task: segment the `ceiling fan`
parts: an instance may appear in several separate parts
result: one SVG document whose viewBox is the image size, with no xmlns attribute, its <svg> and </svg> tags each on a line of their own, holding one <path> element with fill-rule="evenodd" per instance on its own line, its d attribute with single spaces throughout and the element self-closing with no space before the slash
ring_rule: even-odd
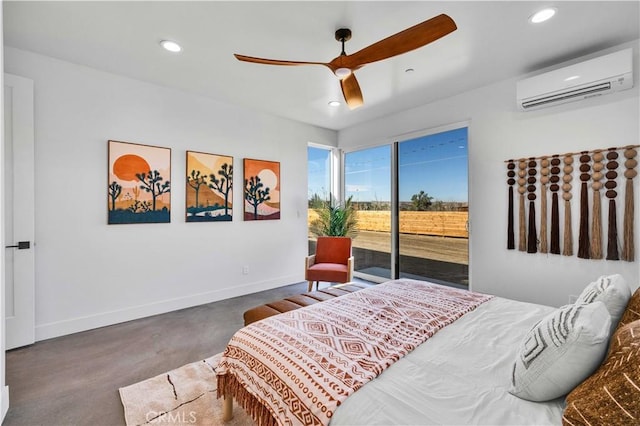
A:
<svg viewBox="0 0 640 426">
<path fill-rule="evenodd" d="M 312 62 L 277 60 L 260 58 L 234 54 L 238 60 L 248 62 L 272 65 L 294 66 L 303 65 L 322 65 L 327 67 L 339 78 L 344 97 L 350 109 L 357 108 L 363 104 L 362 92 L 354 74 L 356 70 L 367 64 L 396 56 L 416 49 L 434 41 L 456 30 L 457 26 L 453 20 L 446 14 L 441 14 L 370 45 L 353 54 L 347 55 L 344 49 L 345 42 L 351 38 L 351 30 L 346 28 L 338 29 L 335 33 L 336 40 L 342 43 L 342 51 L 340 55 L 327 63 L 321 62 Z"/>
</svg>

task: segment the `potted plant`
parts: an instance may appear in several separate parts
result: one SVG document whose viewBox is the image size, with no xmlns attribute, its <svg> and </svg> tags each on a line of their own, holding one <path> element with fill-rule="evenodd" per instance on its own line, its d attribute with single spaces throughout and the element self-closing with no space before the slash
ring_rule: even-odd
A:
<svg viewBox="0 0 640 426">
<path fill-rule="evenodd" d="M 331 196 L 329 201 L 325 202 L 317 211 L 319 217 L 309 224 L 309 231 L 316 236 L 338 236 L 355 237 L 357 233 L 357 227 L 356 209 L 352 202 L 352 195 L 342 203 L 337 203 Z"/>
</svg>

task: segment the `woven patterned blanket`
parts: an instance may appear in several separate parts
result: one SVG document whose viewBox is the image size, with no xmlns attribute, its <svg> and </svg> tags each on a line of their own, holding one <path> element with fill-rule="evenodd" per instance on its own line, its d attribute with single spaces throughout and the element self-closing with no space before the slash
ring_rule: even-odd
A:
<svg viewBox="0 0 640 426">
<path fill-rule="evenodd" d="M 234 335 L 226 348 L 218 368 L 218 397 L 230 395 L 261 425 L 327 425 L 334 411 L 347 397 L 430 337 L 440 329 L 491 298 L 487 295 L 411 280 L 401 279 L 374 286 L 357 292 L 264 319 L 240 330 Z"/>
</svg>

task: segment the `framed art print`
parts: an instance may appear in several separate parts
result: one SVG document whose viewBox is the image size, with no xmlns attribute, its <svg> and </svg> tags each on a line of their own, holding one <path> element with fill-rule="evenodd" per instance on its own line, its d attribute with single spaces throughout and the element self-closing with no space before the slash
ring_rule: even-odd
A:
<svg viewBox="0 0 640 426">
<path fill-rule="evenodd" d="M 232 205 L 233 195 L 233 157 L 220 155 L 191 151 L 186 151 L 186 222 L 232 221 L 233 212 Z"/>
<path fill-rule="evenodd" d="M 249 159 L 245 158 L 243 166 L 244 178 L 244 220 L 248 221 L 259 220 L 275 220 L 280 219 L 280 163 L 272 161 Z"/>
<path fill-rule="evenodd" d="M 171 201 L 170 197 L 171 183 L 171 149 L 147 145 L 109 140 L 108 145 L 108 224 L 157 223 L 170 223 Z"/>
</svg>

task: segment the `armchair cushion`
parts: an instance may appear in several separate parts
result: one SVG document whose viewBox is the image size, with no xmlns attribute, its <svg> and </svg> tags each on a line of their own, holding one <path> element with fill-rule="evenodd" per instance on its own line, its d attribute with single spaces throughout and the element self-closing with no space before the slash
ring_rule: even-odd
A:
<svg viewBox="0 0 640 426">
<path fill-rule="evenodd" d="M 338 263 L 346 265 L 348 259 L 351 255 L 351 238 L 347 237 L 325 237 L 317 237 L 316 254 L 315 263 L 330 263 L 334 264 Z"/>
<path fill-rule="evenodd" d="M 335 263 L 317 263 L 310 266 L 306 271 L 306 280 L 311 281 L 340 282 L 345 282 L 349 281 L 349 270 L 347 264 Z"/>
</svg>

